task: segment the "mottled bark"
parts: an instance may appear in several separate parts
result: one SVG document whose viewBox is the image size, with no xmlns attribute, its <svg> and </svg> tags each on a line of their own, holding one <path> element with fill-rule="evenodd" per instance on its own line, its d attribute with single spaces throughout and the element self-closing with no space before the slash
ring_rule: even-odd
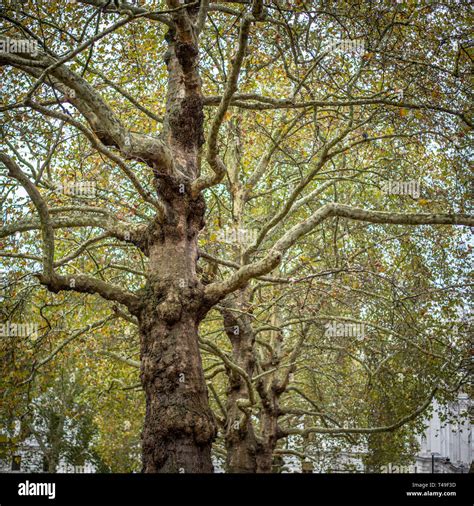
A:
<svg viewBox="0 0 474 506">
<path fill-rule="evenodd" d="M 176 195 L 169 203 L 176 219 L 173 223 L 162 225 L 157 224 L 149 229 L 148 246 L 150 258 L 150 274 L 143 308 L 138 316 L 141 339 L 141 378 L 146 396 L 146 414 L 143 435 L 143 471 L 148 472 L 212 472 L 211 455 L 211 444 L 215 436 L 215 423 L 209 404 L 198 344 L 198 326 L 205 313 L 202 303 L 202 287 L 196 276 L 197 248 L 197 234 L 202 224 L 203 200 L 191 201 L 185 196 Z"/>
<path fill-rule="evenodd" d="M 169 47 L 166 60 L 169 75 L 167 105 L 163 136 L 172 154 L 172 167 L 154 166 L 156 189 L 166 207 L 165 220 L 151 223 L 146 234 L 146 248 L 149 259 L 149 277 L 143 308 L 138 315 L 141 340 L 141 378 L 146 396 L 146 414 L 143 432 L 143 472 L 212 472 L 211 445 L 216 433 L 215 422 L 210 408 L 198 343 L 198 327 L 208 308 L 203 305 L 203 288 L 195 273 L 198 256 L 197 236 L 204 224 L 205 203 L 202 196 L 192 197 L 189 190 L 191 182 L 200 175 L 200 150 L 204 141 L 201 84 L 197 69 L 197 49 L 192 36 L 178 21 L 179 32 L 170 31 L 167 36 Z"/>
<path fill-rule="evenodd" d="M 257 443 L 250 413 L 251 397 L 247 383 L 239 372 L 228 368 L 228 374 L 229 382 L 226 407 L 227 417 L 225 430 L 226 462 L 226 471 L 232 473 L 256 473 L 256 459 Z M 232 362 L 238 366 L 251 379 L 255 368 L 254 344 L 255 337 L 251 324 L 249 315 L 240 311 L 245 310 L 244 294 L 240 291 L 237 296 L 226 302 L 225 307 L 222 311 L 226 333 L 232 345 Z"/>
<path fill-rule="evenodd" d="M 212 413 L 209 408 L 206 386 L 203 375 L 197 340 L 198 319 L 193 309 L 189 307 L 188 301 L 178 301 L 172 288 L 165 297 L 171 300 L 161 304 L 161 309 L 155 309 L 152 303 L 141 319 L 141 354 L 142 358 L 141 377 L 146 396 L 146 414 L 143 432 L 143 472 L 212 472 L 211 453 L 211 444 L 215 436 L 215 426 Z M 166 316 L 162 314 L 156 319 L 156 314 L 162 311 L 169 312 Z"/>
<path fill-rule="evenodd" d="M 253 386 L 252 380 L 255 374 L 257 362 L 256 338 L 249 309 L 248 290 L 242 290 L 226 299 L 222 306 L 221 312 L 223 316 L 225 329 L 232 346 L 232 362 L 237 368 L 226 367 L 229 380 L 226 409 L 227 415 L 225 435 L 226 455 L 226 472 L 243 473 L 272 473 L 273 454 L 281 435 L 278 425 L 278 417 L 280 416 L 279 399 L 285 388 L 274 373 L 265 374 Z M 282 338 L 280 332 L 272 332 L 271 343 L 274 354 L 267 362 L 260 365 L 266 370 L 270 370 L 279 364 Z M 252 413 L 259 418 L 257 431 L 255 425 L 256 419 L 252 417 Z M 278 326 L 278 321 L 272 317 L 272 324 Z M 249 391 L 249 382 L 252 384 L 252 391 Z M 244 373 L 249 380 L 245 380 Z"/>
<path fill-rule="evenodd" d="M 261 415 L 261 439 L 258 446 L 256 457 L 256 471 L 259 473 L 268 473 L 272 472 L 273 453 L 279 438 L 278 423 L 278 397 L 273 391 L 265 393 L 266 397 L 262 399 L 263 403 L 263 407 Z"/>
<path fill-rule="evenodd" d="M 263 369 L 270 372 L 258 380 L 256 387 L 261 401 L 260 426 L 260 436 L 256 459 L 257 473 L 272 473 L 273 454 L 278 441 L 281 437 L 278 424 L 278 419 L 281 413 L 279 403 L 280 396 L 284 392 L 287 385 L 286 380 L 281 380 L 280 375 L 272 371 L 280 366 L 282 357 L 282 349 L 283 337 L 281 331 L 277 330 L 280 324 L 278 307 L 275 305 L 272 312 L 271 323 L 274 329 L 270 334 L 270 343 L 272 351 L 267 362 L 262 364 Z"/>
</svg>

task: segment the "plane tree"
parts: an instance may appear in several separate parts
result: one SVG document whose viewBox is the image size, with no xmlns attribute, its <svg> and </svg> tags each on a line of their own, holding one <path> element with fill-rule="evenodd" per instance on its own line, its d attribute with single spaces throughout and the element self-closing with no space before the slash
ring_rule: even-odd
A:
<svg viewBox="0 0 474 506">
<path fill-rule="evenodd" d="M 233 325 L 236 309 L 245 312 L 252 284 L 268 278 L 285 288 L 298 268 L 298 254 L 316 232 L 321 253 L 330 247 L 338 254 L 338 241 L 365 240 L 382 229 L 410 236 L 421 225 L 426 230 L 471 226 L 474 221 L 465 208 L 465 149 L 467 132 L 472 126 L 467 103 L 466 55 L 467 9 L 462 3 L 451 6 L 332 3 L 320 6 L 261 0 L 227 2 L 196 1 L 112 2 L 104 0 L 80 0 L 76 2 L 49 1 L 3 9 L 0 60 L 2 72 L 2 179 L 7 207 L 0 233 L 6 266 L 22 261 L 21 268 L 52 294 L 72 292 L 99 297 L 110 303 L 110 313 L 137 326 L 140 340 L 140 376 L 147 404 L 142 436 L 143 472 L 212 472 L 211 449 L 217 433 L 216 419 L 210 407 L 200 348 L 217 352 L 215 343 L 199 336 L 199 325 L 217 309 L 227 327 L 239 327 L 239 338 L 229 334 L 243 378 L 253 378 L 254 338 L 241 335 L 250 318 Z M 438 192 L 435 197 L 401 205 L 366 196 L 366 189 L 379 190 L 386 180 L 406 181 L 421 178 Z M 275 394 L 282 394 L 292 369 L 287 368 L 282 386 L 268 373 L 255 385 L 267 411 L 268 444 L 263 446 L 262 469 L 267 471 L 279 429 L 275 422 Z M 252 386 L 238 379 L 227 409 L 251 421 Z M 218 233 L 222 242 L 239 242 L 229 253 L 212 245 Z M 439 160 L 440 181 L 424 169 Z M 287 318 L 290 313 L 276 311 L 275 319 Z M 287 427 L 282 432 L 289 436 L 297 430 Z"/>
</svg>

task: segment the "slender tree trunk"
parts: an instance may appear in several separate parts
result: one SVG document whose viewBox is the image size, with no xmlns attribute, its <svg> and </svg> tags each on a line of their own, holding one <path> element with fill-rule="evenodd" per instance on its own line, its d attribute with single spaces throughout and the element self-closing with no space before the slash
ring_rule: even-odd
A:
<svg viewBox="0 0 474 506">
<path fill-rule="evenodd" d="M 56 473 L 58 468 L 61 454 L 62 441 L 64 436 L 65 418 L 54 411 L 50 411 L 47 419 L 48 421 L 48 431 L 46 439 L 46 446 L 47 450 L 45 455 L 47 466 L 47 472 L 52 473 Z"/>
<path fill-rule="evenodd" d="M 237 420 L 238 415 L 235 412 L 230 414 L 230 418 L 235 421 L 227 426 L 225 441 L 227 453 L 226 462 L 226 471 L 229 473 L 254 473 L 257 471 L 256 460 L 256 441 L 254 431 L 251 422 L 247 420 L 242 428 Z"/>
<path fill-rule="evenodd" d="M 248 386 L 242 375 L 235 371 L 228 369 L 229 385 L 227 396 L 227 421 L 225 431 L 225 443 L 227 452 L 226 469 L 228 473 L 256 473 L 256 454 L 257 444 L 249 408 L 245 405 L 250 401 Z M 255 338 L 249 316 L 241 311 L 245 309 L 244 295 L 243 291 L 234 298 L 226 302 L 226 309 L 222 310 L 226 332 L 231 342 L 233 351 L 231 360 L 247 374 L 250 379 L 253 375 L 255 366 L 254 347 Z"/>
<path fill-rule="evenodd" d="M 276 376 L 271 373 L 261 378 L 256 385 L 260 399 L 261 406 L 260 415 L 260 431 L 256 435 L 250 409 L 246 405 L 250 400 L 249 389 L 247 383 L 239 372 L 228 369 L 229 387 L 227 394 L 227 419 L 225 435 L 225 441 L 227 453 L 226 464 L 226 472 L 245 473 L 272 473 L 273 454 L 280 436 L 278 426 L 279 405 L 278 401 L 282 391 Z M 254 375 L 256 364 L 255 334 L 251 324 L 251 316 L 247 313 L 248 307 L 248 293 L 242 289 L 239 293 L 227 298 L 221 305 L 225 307 L 221 311 L 224 318 L 224 326 L 232 346 L 232 362 L 245 372 L 250 380 Z M 278 364 L 281 341 L 281 336 L 277 331 L 272 338 L 272 344 L 275 354 L 266 366 L 269 370 Z M 272 320 L 273 325 L 277 325 L 277 321 Z"/>
<path fill-rule="evenodd" d="M 272 471 L 273 453 L 276 447 L 279 438 L 278 431 L 278 418 L 277 413 L 278 409 L 277 400 L 277 396 L 272 393 L 267 394 L 261 416 L 261 440 L 258 445 L 256 457 L 256 469 L 257 473 L 271 473 Z"/>
<path fill-rule="evenodd" d="M 257 473 L 272 473 L 273 454 L 280 436 L 278 427 L 279 407 L 279 399 L 285 388 L 280 379 L 277 373 L 271 372 L 258 381 L 257 388 L 261 399 L 262 407 L 260 423 L 261 438 L 259 442 L 257 454 Z M 281 357 L 283 336 L 279 330 L 273 330 L 271 334 L 270 344 L 273 351 L 270 360 L 264 365 L 264 369 L 269 370 L 279 366 L 281 361 Z M 271 323 L 275 329 L 279 327 L 280 322 L 278 310 L 278 306 L 274 305 L 271 319 Z"/>
<path fill-rule="evenodd" d="M 47 472 L 50 473 L 56 473 L 59 463 L 59 459 L 60 458 L 55 455 L 53 455 L 46 459 L 47 463 Z"/>
</svg>

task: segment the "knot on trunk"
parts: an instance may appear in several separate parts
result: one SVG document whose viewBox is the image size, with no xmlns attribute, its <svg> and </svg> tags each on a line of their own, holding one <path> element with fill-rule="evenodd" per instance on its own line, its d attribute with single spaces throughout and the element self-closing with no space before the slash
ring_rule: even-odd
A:
<svg viewBox="0 0 474 506">
<path fill-rule="evenodd" d="M 175 323 L 179 321 L 181 317 L 183 309 L 183 306 L 177 293 L 169 292 L 164 300 L 158 305 L 157 309 L 158 317 L 165 321 L 167 324 L 171 324 Z"/>
<path fill-rule="evenodd" d="M 177 441 L 180 439 L 190 439 L 195 441 L 199 445 L 207 444 L 216 437 L 216 430 L 214 421 L 212 417 L 197 413 L 186 409 L 182 406 L 175 405 L 164 408 L 162 414 L 159 418 L 159 423 L 155 428 L 154 437 L 161 436 L 164 440 Z"/>
</svg>

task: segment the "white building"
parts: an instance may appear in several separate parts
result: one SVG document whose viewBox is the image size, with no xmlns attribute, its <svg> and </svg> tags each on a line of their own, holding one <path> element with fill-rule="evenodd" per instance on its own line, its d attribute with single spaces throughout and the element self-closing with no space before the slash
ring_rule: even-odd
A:
<svg viewBox="0 0 474 506">
<path fill-rule="evenodd" d="M 418 438 L 420 446 L 420 451 L 416 458 L 417 472 L 424 473 L 434 472 L 445 473 L 457 473 L 468 472 L 474 458 L 473 435 L 473 412 L 474 404 L 467 394 L 460 393 L 457 402 L 451 404 L 445 408 L 440 407 L 438 403 L 434 402 L 432 415 L 424 434 Z M 442 419 L 443 415 L 448 418 L 445 423 Z"/>
</svg>

